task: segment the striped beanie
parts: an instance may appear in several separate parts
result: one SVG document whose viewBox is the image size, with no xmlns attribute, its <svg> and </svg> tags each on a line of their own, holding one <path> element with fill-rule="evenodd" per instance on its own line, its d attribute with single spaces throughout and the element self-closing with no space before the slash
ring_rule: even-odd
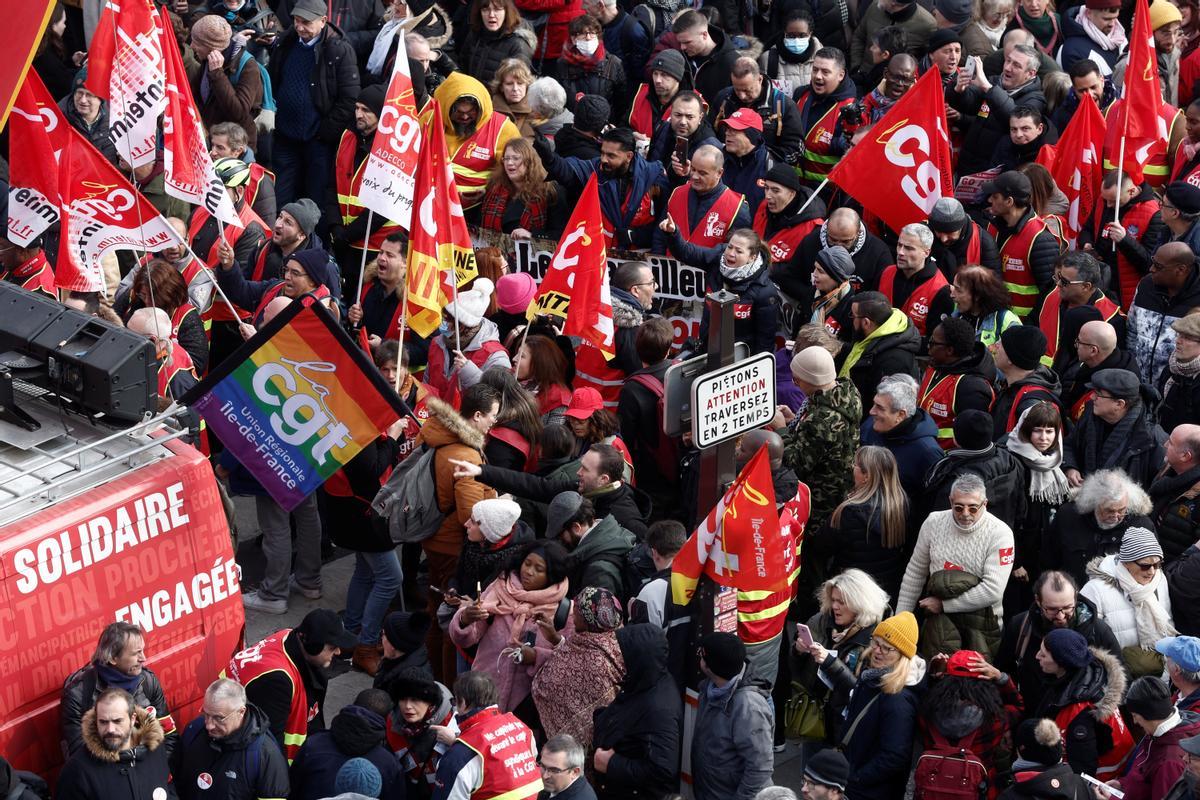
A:
<svg viewBox="0 0 1200 800">
<path fill-rule="evenodd" d="M 1153 532 L 1145 528 L 1137 527 L 1130 527 L 1123 536 L 1117 560 L 1122 563 L 1130 563 L 1149 557 L 1163 558 L 1163 552 L 1162 548 Z"/>
</svg>

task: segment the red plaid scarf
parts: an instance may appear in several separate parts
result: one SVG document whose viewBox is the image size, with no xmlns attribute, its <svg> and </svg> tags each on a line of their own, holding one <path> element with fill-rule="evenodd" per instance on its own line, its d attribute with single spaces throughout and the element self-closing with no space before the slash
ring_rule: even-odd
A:
<svg viewBox="0 0 1200 800">
<path fill-rule="evenodd" d="M 514 198 L 510 190 L 502 185 L 495 185 L 487 191 L 482 204 L 481 223 L 485 230 L 501 231 L 505 209 Z M 524 209 L 521 215 L 519 226 L 535 234 L 545 229 L 549 209 L 547 199 L 537 201 L 524 201 Z"/>
</svg>

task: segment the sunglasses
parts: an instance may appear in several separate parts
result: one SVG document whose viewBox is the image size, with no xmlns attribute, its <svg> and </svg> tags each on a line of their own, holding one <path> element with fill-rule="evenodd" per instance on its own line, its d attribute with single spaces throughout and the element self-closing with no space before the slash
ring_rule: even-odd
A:
<svg viewBox="0 0 1200 800">
<path fill-rule="evenodd" d="M 1154 562 L 1132 562 L 1141 572 L 1148 572 L 1161 569 L 1163 563 L 1162 560 Z"/>
</svg>

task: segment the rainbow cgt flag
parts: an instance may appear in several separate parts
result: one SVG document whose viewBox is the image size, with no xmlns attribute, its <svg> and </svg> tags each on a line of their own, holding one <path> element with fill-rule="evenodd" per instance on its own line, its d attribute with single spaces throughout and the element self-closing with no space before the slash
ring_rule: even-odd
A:
<svg viewBox="0 0 1200 800">
<path fill-rule="evenodd" d="M 215 435 L 286 511 L 294 508 L 401 416 L 403 403 L 325 307 L 309 294 L 291 303 L 180 401 L 199 412 Z"/>
</svg>

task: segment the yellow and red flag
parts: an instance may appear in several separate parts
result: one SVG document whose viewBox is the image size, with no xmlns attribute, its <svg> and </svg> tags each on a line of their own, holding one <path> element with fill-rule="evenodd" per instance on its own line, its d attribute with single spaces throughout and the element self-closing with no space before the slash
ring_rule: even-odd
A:
<svg viewBox="0 0 1200 800">
<path fill-rule="evenodd" d="M 48 25 L 55 3 L 51 0 L 24 0 L 20 2 L 7 3 L 5 9 L 5 46 L 0 49 L 0 129 L 4 128 L 10 111 L 42 37 Z"/>
<path fill-rule="evenodd" d="M 433 111 L 423 133 L 415 183 L 417 193 L 411 229 L 406 281 L 407 326 L 423 338 L 431 334 L 440 326 L 442 310 L 454 298 L 454 279 L 460 287 L 478 275 L 472 244 L 451 170 L 437 101 L 430 101 Z"/>
<path fill-rule="evenodd" d="M 673 601 L 679 605 L 689 604 L 702 574 L 706 574 L 720 585 L 737 588 L 739 592 L 770 593 L 787 591 L 795 563 L 795 540 L 789 533 L 786 537 L 780 523 L 767 450 L 764 445 L 744 466 L 737 478 L 691 536 L 672 563 L 671 586 Z"/>
</svg>

